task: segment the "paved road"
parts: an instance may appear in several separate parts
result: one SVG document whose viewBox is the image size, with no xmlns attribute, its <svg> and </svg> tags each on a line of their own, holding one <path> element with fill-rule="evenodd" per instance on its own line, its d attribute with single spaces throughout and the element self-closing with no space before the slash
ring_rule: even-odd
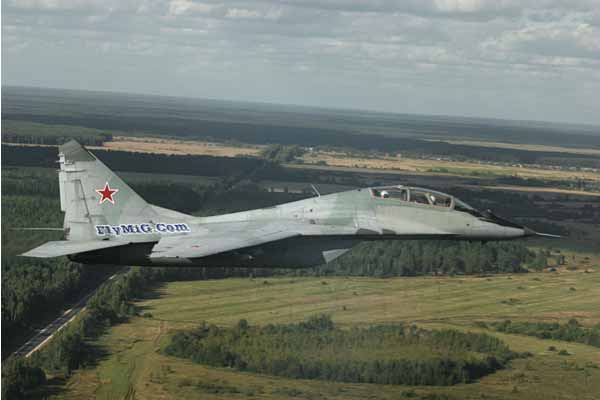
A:
<svg viewBox="0 0 600 400">
<path fill-rule="evenodd" d="M 95 293 L 101 285 L 108 281 L 113 279 L 117 276 L 125 271 L 127 269 L 124 269 L 111 276 L 101 283 L 93 290 L 82 298 L 78 302 L 47 326 L 39 331 L 29 340 L 13 353 L 13 355 L 18 356 L 30 357 L 35 352 L 47 344 L 54 335 L 74 320 L 79 313 L 85 309 L 87 302 Z"/>
</svg>

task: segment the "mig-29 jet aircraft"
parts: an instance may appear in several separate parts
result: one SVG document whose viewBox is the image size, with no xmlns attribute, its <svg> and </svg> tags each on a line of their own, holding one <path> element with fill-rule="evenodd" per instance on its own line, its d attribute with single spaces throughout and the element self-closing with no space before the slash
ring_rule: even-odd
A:
<svg viewBox="0 0 600 400">
<path fill-rule="evenodd" d="M 59 177 L 61 210 L 65 212 L 64 225 L 65 240 L 48 242 L 28 252 L 24 256 L 47 258 L 67 255 L 71 260 L 83 263 L 152 266 L 249 267 L 278 267 L 282 268 L 309 267 L 332 261 L 362 241 L 385 240 L 445 239 L 458 240 L 501 240 L 535 236 L 554 236 L 537 233 L 525 227 L 498 217 L 489 211 L 481 212 L 450 195 L 429 189 L 401 186 L 365 188 L 321 196 L 317 192 L 315 197 L 272 207 L 209 217 L 196 217 L 149 204 L 92 154 L 74 140 L 59 146 Z"/>
</svg>

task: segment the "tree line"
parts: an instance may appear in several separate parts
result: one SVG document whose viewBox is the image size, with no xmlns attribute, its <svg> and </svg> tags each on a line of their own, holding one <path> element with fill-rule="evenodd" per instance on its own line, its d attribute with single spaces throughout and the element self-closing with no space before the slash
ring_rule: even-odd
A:
<svg viewBox="0 0 600 400">
<path fill-rule="evenodd" d="M 139 315 L 139 310 L 133 303 L 135 299 L 144 298 L 158 283 L 170 281 L 215 279 L 261 275 L 261 271 L 254 271 L 246 269 L 204 268 L 142 268 L 136 267 L 103 284 L 87 303 L 86 308 L 72 323 L 54 335 L 53 339 L 43 348 L 26 360 L 12 356 L 2 361 L 2 396 L 11 399 L 27 398 L 34 391 L 39 390 L 46 380 L 46 373 L 68 376 L 76 369 L 93 364 L 102 356 L 102 351 L 92 343 L 111 326 L 124 322 L 133 315 Z"/>
<path fill-rule="evenodd" d="M 51 341 L 41 350 L 35 353 L 28 360 L 12 357 L 2 362 L 2 396 L 9 398 L 27 398 L 29 393 L 45 383 L 45 371 L 53 373 L 60 373 L 68 376 L 73 370 L 94 361 L 98 354 L 98 350 L 86 340 L 95 339 L 110 326 L 125 319 L 136 311 L 131 304 L 133 297 L 142 295 L 147 283 L 145 274 L 138 270 L 134 270 L 117 279 L 109 282 L 101 287 L 88 303 L 86 311 L 72 323 L 57 333 Z"/>
<path fill-rule="evenodd" d="M 457 160 L 478 160 L 494 162 L 591 167 L 600 168 L 600 160 L 594 155 L 555 152 L 483 147 L 475 145 L 455 144 L 442 141 L 431 141 L 407 137 L 395 137 L 391 135 L 365 134 L 345 130 L 305 126 L 289 126 L 273 124 L 216 121 L 192 119 L 162 115 L 158 116 L 148 115 L 142 118 L 120 114 L 118 118 L 94 115 L 45 115 L 25 113 L 20 114 L 4 113 L 3 120 L 10 121 L 19 120 L 44 126 L 72 126 L 138 136 L 141 131 L 153 136 L 171 136 L 216 141 L 233 141 L 252 144 L 298 145 L 304 147 L 315 147 L 320 146 L 351 150 L 372 151 L 389 154 L 399 153 L 416 157 L 428 156 L 447 157 Z"/>
<path fill-rule="evenodd" d="M 389 136 L 409 136 L 421 135 L 427 138 L 459 137 L 485 139 L 494 142 L 503 140 L 511 143 L 554 144 L 561 146 L 586 146 L 590 148 L 600 148 L 595 127 L 554 124 L 539 124 L 457 117 L 438 117 L 429 115 L 393 114 L 343 110 L 312 110 L 308 108 L 218 101 L 202 99 L 180 99 L 126 94 L 82 92 L 51 89 L 5 87 L 2 93 L 3 106 L 3 119 L 31 120 L 28 115 L 38 116 L 52 124 L 61 123 L 74 126 L 95 126 L 100 123 L 110 127 L 116 122 L 128 127 L 130 132 L 154 132 L 170 134 L 200 134 L 220 136 L 239 133 L 240 129 L 234 129 L 234 123 L 246 123 L 251 126 L 274 125 L 282 137 L 295 134 L 286 128 L 303 127 L 312 128 L 317 132 L 324 130 L 339 132 L 379 133 Z M 203 127 L 209 121 L 216 121 L 216 125 Z M 565 135 L 568 131 L 570 141 L 565 141 Z"/>
<path fill-rule="evenodd" d="M 122 151 L 111 151 L 96 149 L 92 152 L 113 170 L 160 174 L 200 175 L 205 176 L 226 176 L 231 178 L 252 171 L 258 170 L 267 175 L 276 173 L 280 169 L 276 163 L 267 161 L 261 158 L 249 157 L 231 157 L 227 158 L 202 155 L 176 155 L 141 153 Z M 2 151 L 3 165 L 12 166 L 22 166 L 55 168 L 58 151 L 57 147 L 31 147 L 2 144 Z M 268 171 L 272 169 L 277 171 Z"/>
<path fill-rule="evenodd" d="M 190 359 L 195 363 L 300 379 L 314 379 L 360 383 L 418 385 L 448 385 L 471 382 L 495 371 L 506 367 L 510 360 L 527 355 L 513 352 L 501 340 L 485 334 L 466 333 L 454 330 L 428 330 L 400 324 L 372 326 L 365 328 L 340 329 L 325 315 L 319 315 L 300 323 L 257 326 L 250 326 L 246 320 L 240 320 L 235 327 L 220 327 L 204 323 L 197 329 L 175 333 L 165 351 L 168 355 Z M 417 346 L 422 354 L 417 357 L 407 358 L 401 354 L 404 346 Z M 468 355 L 475 353 L 479 356 Z"/>
<path fill-rule="evenodd" d="M 261 156 L 266 159 L 274 161 L 280 163 L 287 163 L 292 162 L 298 157 L 302 156 L 306 151 L 304 148 L 298 145 L 276 145 L 269 145 L 261 152 Z"/>
<path fill-rule="evenodd" d="M 71 262 L 64 258 L 53 260 L 35 260 L 6 256 L 2 256 L 2 349 L 3 357 L 31 333 L 33 329 L 54 318 L 57 312 L 67 305 L 76 301 L 89 291 L 116 268 L 104 267 L 85 266 Z"/>
<path fill-rule="evenodd" d="M 546 253 L 530 251 L 523 242 L 516 241 L 510 242 L 471 242 L 431 241 L 387 241 L 367 242 L 357 245 L 348 253 L 330 263 L 309 271 L 314 274 L 388 277 L 397 276 L 412 276 L 430 274 L 467 274 L 512 273 L 527 272 L 527 264 L 541 263 L 545 265 L 545 259 L 539 260 Z"/>
<path fill-rule="evenodd" d="M 560 340 L 581 343 L 597 347 L 600 347 L 600 324 L 590 327 L 586 327 L 582 325 L 575 319 L 570 319 L 567 323 L 551 322 L 533 322 L 504 320 L 506 321 L 493 322 L 486 325 L 500 332 L 533 336 L 544 339 Z"/>
<path fill-rule="evenodd" d="M 65 258 L 47 259 L 36 259 L 20 257 L 18 255 L 48 240 L 58 240 L 62 238 L 62 232 L 30 231 L 19 229 L 31 227 L 62 227 L 57 177 L 55 173 L 41 170 L 22 168 L 15 169 L 3 168 L 2 173 L 2 300 L 2 356 L 3 360 L 26 337 L 36 328 L 54 318 L 63 307 L 77 300 L 94 287 L 113 271 L 113 268 L 100 268 L 72 263 Z"/>
<path fill-rule="evenodd" d="M 111 141 L 113 137 L 112 133 L 92 128 L 80 127 L 65 125 L 54 125 L 38 123 L 27 121 L 2 119 L 2 141 L 10 143 L 46 145 L 57 145 L 62 144 L 69 140 L 74 139 L 85 145 L 102 146 L 104 142 Z"/>
</svg>

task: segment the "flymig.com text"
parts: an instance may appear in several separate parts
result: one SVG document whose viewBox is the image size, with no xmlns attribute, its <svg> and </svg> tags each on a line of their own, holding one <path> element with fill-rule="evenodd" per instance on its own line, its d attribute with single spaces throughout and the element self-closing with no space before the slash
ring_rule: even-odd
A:
<svg viewBox="0 0 600 400">
<path fill-rule="evenodd" d="M 154 224 L 146 223 L 140 224 L 131 224 L 109 225 L 95 225 L 96 233 L 99 236 L 110 236 L 117 235 L 115 236 L 134 234 L 149 234 L 158 233 L 162 234 L 191 232 L 190 227 L 184 223 L 158 223 Z"/>
</svg>

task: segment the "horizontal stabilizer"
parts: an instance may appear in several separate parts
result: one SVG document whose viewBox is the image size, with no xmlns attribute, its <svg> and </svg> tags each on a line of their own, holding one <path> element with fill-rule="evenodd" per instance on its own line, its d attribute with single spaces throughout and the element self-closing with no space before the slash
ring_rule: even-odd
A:
<svg viewBox="0 0 600 400">
<path fill-rule="evenodd" d="M 121 246 L 129 244 L 129 242 L 121 241 L 108 241 L 91 240 L 87 241 L 50 241 L 21 255 L 26 257 L 49 258 L 56 257 L 86 252 L 108 248 Z"/>
</svg>

